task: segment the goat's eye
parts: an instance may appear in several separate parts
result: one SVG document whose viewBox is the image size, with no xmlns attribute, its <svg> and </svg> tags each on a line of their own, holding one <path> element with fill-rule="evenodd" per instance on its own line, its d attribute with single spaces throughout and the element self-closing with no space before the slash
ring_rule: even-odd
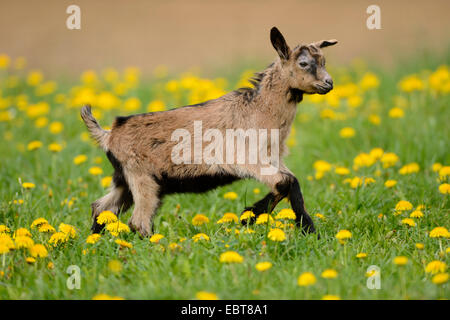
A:
<svg viewBox="0 0 450 320">
<path fill-rule="evenodd" d="M 298 64 L 303 68 L 309 65 L 308 64 L 307 62 L 303 62 L 303 61 Z"/>
</svg>

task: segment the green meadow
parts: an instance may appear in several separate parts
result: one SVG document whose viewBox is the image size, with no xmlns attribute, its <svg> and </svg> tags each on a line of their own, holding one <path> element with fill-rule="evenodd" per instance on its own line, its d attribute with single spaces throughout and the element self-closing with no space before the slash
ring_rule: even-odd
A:
<svg viewBox="0 0 450 320">
<path fill-rule="evenodd" d="M 292 226 L 292 220 L 277 214 L 290 208 L 288 200 L 282 201 L 271 214 L 252 226 L 243 226 L 239 220 L 243 208 L 262 198 L 268 190 L 264 185 L 252 180 L 240 181 L 204 194 L 180 194 L 165 197 L 156 219 L 153 237 L 143 239 L 123 226 L 117 233 L 106 231 L 99 236 L 90 237 L 90 203 L 107 193 L 113 170 L 105 155 L 91 140 L 79 115 L 80 107 L 90 102 L 101 125 L 108 128 L 116 116 L 159 111 L 208 100 L 245 85 L 255 70 L 240 68 L 206 77 L 199 70 L 172 75 L 165 66 L 158 67 L 153 74 L 143 74 L 136 68 L 81 71 L 79 78 L 51 79 L 41 72 L 27 69 L 25 59 L 0 55 L 0 275 L 0 299 L 208 299 L 431 299 L 450 298 L 448 281 L 449 247 L 450 103 L 450 74 L 448 54 L 443 57 L 426 56 L 414 57 L 390 69 L 359 62 L 343 67 L 331 66 L 329 70 L 337 86 L 328 95 L 307 96 L 299 105 L 292 132 L 287 142 L 290 152 L 284 161 L 300 180 L 307 208 L 321 237 L 304 235 Z M 131 214 L 130 210 L 118 218 L 125 225 Z"/>
</svg>

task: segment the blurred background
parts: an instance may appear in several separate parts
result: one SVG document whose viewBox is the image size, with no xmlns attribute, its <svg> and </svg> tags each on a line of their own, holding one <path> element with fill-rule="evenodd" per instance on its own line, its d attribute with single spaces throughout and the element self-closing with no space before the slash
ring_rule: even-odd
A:
<svg viewBox="0 0 450 320">
<path fill-rule="evenodd" d="M 385 65 L 389 65 L 405 56 L 413 55 L 418 51 L 442 51 L 448 48 L 450 0 L 416 1 L 350 0 L 345 1 L 255 0 L 202 1 L 198 0 L 169 0 L 165 1 L 149 0 L 122 1 L 118 0 L 46 0 L 34 1 L 16 0 L 0 2 L 0 52 L 4 52 L 13 57 L 26 56 L 29 68 L 39 68 L 47 74 L 79 74 L 80 70 L 104 68 L 108 66 L 122 67 L 135 66 L 145 73 L 160 65 L 170 66 L 171 71 L 178 72 L 194 66 L 201 66 L 203 71 L 217 70 L 230 65 L 244 64 L 248 61 L 270 62 L 275 55 L 269 40 L 269 31 L 272 26 L 278 26 L 291 45 L 336 37 L 340 43 L 326 54 L 333 63 L 347 63 L 358 57 Z M 71 3 L 81 7 L 81 30 L 67 30 L 66 25 L 66 9 Z M 367 7 L 374 3 L 381 7 L 381 30 L 368 30 L 366 26 Z"/>
</svg>

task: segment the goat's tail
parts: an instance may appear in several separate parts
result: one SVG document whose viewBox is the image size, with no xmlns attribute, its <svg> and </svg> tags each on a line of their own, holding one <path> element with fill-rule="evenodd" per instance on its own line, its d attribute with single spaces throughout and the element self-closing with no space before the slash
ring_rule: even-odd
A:
<svg viewBox="0 0 450 320">
<path fill-rule="evenodd" d="M 106 139 L 109 135 L 109 131 L 102 129 L 99 124 L 92 114 L 90 105 L 86 105 L 84 106 L 83 106 L 80 113 L 82 118 L 85 123 L 88 130 L 92 138 L 98 143 L 100 147 L 106 151 L 107 150 Z"/>
</svg>

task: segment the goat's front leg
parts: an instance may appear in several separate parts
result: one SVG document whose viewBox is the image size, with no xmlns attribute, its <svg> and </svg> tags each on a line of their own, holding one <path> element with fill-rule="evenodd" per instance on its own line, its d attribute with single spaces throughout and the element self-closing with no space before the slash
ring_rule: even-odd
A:
<svg viewBox="0 0 450 320">
<path fill-rule="evenodd" d="M 243 212 L 248 211 L 252 211 L 255 215 L 255 217 L 253 217 L 247 220 L 243 220 L 242 223 L 245 224 L 252 224 L 256 221 L 256 217 L 263 213 L 268 213 L 272 212 L 275 207 L 282 199 L 281 195 L 277 193 L 271 192 L 269 192 L 264 198 L 256 202 L 251 206 L 247 207 L 243 210 Z"/>
<path fill-rule="evenodd" d="M 306 211 L 304 204 L 304 201 L 300 185 L 298 179 L 294 176 L 292 176 L 290 186 L 289 194 L 289 198 L 292 208 L 296 215 L 296 225 L 304 231 L 309 233 L 313 233 L 316 231 L 313 223 L 312 219 Z"/>
<path fill-rule="evenodd" d="M 251 211 L 257 216 L 265 212 L 270 213 L 283 198 L 288 197 L 291 203 L 292 208 L 296 215 L 296 225 L 302 228 L 303 231 L 312 233 L 316 231 L 312 220 L 308 213 L 305 210 L 303 197 L 299 183 L 297 179 L 292 173 L 287 170 L 283 170 L 275 175 L 267 177 L 261 177 L 260 181 L 266 184 L 273 189 L 269 194 L 249 208 L 248 206 L 244 211 Z M 256 220 L 254 218 L 249 221 L 244 221 L 244 223 L 252 223 Z"/>
</svg>

